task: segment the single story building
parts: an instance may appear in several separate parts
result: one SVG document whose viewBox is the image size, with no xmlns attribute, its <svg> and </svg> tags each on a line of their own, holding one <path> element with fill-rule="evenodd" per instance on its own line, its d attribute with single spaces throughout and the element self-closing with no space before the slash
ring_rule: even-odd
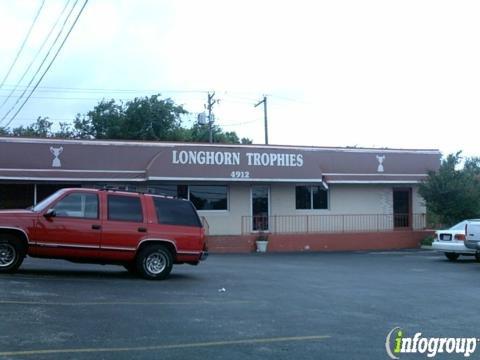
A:
<svg viewBox="0 0 480 360">
<path fill-rule="evenodd" d="M 36 203 L 58 189 L 64 187 L 113 187 L 129 190 L 155 193 L 191 199 L 203 218 L 211 249 L 219 251 L 254 251 L 254 240 L 260 234 L 268 234 L 270 251 L 297 251 L 400 248 L 416 246 L 426 232 L 426 211 L 424 201 L 418 193 L 418 185 L 427 175 L 427 171 L 439 169 L 441 155 L 438 150 L 415 150 L 379 148 L 234 145 L 121 141 L 38 139 L 6 137 L 0 139 L 0 208 L 27 207 Z"/>
</svg>

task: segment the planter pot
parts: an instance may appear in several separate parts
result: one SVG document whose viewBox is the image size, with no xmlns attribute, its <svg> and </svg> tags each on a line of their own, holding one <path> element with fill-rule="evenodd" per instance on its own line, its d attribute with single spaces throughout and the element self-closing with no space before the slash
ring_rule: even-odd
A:
<svg viewBox="0 0 480 360">
<path fill-rule="evenodd" d="M 257 239 L 256 244 L 257 252 L 266 252 L 267 250 L 268 241 L 258 241 Z"/>
</svg>

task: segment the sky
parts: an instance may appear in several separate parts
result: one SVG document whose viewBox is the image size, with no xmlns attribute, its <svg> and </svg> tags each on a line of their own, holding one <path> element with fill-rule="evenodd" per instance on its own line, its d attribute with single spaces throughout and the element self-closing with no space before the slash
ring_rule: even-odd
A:
<svg viewBox="0 0 480 360">
<path fill-rule="evenodd" d="M 159 93 L 183 105 L 192 114 L 185 120 L 190 124 L 204 108 L 208 91 L 214 91 L 219 102 L 213 106 L 217 125 L 260 144 L 264 142 L 263 108 L 253 106 L 267 95 L 269 144 L 321 146 L 342 146 L 439 149 L 445 154 L 462 150 L 466 156 L 480 156 L 479 140 L 480 118 L 480 1 L 404 0 L 325 1 L 209 0 L 90 0 L 62 50 L 32 97 L 10 126 L 28 125 L 39 116 L 46 116 L 56 123 L 72 120 L 77 113 L 85 114 L 104 98 L 122 100 Z M 43 0 L 0 0 L 0 82 L 13 61 Z M 0 92 L 0 105 L 19 81 L 68 0 L 46 0 L 21 54 Z M 46 45 L 12 97 L 0 109 L 0 119 L 13 106 L 48 50 Z M 51 43 L 57 34 L 63 19 L 51 35 Z M 83 0 L 79 0 L 73 14 L 77 13 Z"/>
</svg>

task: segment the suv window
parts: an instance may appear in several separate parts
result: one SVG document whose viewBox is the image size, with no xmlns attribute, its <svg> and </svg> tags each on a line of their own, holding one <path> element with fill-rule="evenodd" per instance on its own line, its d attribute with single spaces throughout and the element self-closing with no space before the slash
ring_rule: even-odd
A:
<svg viewBox="0 0 480 360">
<path fill-rule="evenodd" d="M 108 219 L 111 220 L 120 221 L 143 222 L 143 215 L 142 211 L 141 200 L 139 197 L 130 196 L 112 195 L 108 195 Z"/>
<path fill-rule="evenodd" d="M 58 202 L 53 208 L 56 212 L 56 216 L 61 217 L 74 217 L 79 218 L 98 219 L 98 198 L 96 194 L 84 193 L 70 193 Z"/>
<path fill-rule="evenodd" d="M 201 223 L 195 210 L 191 202 L 183 200 L 166 199 L 157 197 L 153 198 L 159 224 L 172 225 L 178 225 L 185 226 L 202 227 Z"/>
</svg>

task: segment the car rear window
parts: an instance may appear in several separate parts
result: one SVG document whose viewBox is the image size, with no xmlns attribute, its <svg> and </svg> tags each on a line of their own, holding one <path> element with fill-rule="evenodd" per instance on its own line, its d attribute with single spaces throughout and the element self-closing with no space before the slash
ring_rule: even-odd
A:
<svg viewBox="0 0 480 360">
<path fill-rule="evenodd" d="M 142 210 L 141 201 L 139 197 L 130 196 L 112 195 L 108 195 L 108 219 L 111 220 L 120 221 L 143 222 L 143 215 Z"/>
<path fill-rule="evenodd" d="M 154 197 L 153 199 L 156 210 L 158 222 L 161 224 L 170 225 L 176 225 L 198 227 L 202 227 L 200 220 L 191 202 L 183 200 L 169 199 Z"/>
</svg>

